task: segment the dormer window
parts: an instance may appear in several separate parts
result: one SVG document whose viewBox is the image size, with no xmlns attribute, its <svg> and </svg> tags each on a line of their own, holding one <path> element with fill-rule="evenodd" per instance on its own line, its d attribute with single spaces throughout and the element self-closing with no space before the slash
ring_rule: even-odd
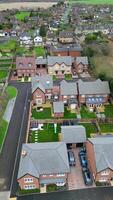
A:
<svg viewBox="0 0 113 200">
<path fill-rule="evenodd" d="M 27 66 L 32 67 L 32 64 L 30 63 L 27 64 L 29 65 Z"/>
<path fill-rule="evenodd" d="M 22 67 L 23 65 L 23 63 L 19 63 L 19 67 Z"/>
</svg>

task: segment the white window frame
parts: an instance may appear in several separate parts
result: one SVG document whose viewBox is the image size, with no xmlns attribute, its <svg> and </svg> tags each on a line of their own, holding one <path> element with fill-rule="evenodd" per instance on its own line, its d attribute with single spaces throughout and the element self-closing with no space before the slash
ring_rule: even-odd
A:
<svg viewBox="0 0 113 200">
<path fill-rule="evenodd" d="M 33 178 L 24 178 L 24 183 L 32 183 L 33 182 Z"/>
</svg>

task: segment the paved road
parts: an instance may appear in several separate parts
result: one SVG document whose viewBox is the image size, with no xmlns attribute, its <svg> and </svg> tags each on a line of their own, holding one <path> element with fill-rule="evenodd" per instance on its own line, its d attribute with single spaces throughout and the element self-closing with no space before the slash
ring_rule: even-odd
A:
<svg viewBox="0 0 113 200">
<path fill-rule="evenodd" d="M 92 188 L 77 190 L 66 191 L 60 192 L 54 192 L 43 194 L 26 195 L 24 196 L 18 197 L 17 200 L 113 200 L 113 187 L 99 187 L 97 188 Z"/>
<path fill-rule="evenodd" d="M 24 142 L 25 138 L 27 124 L 29 107 L 30 101 L 27 100 L 30 99 L 31 95 L 31 90 L 30 83 L 17 83 L 13 82 L 9 84 L 14 86 L 18 89 L 18 93 L 11 119 L 8 130 L 4 145 L 2 152 L 0 156 L 0 191 L 6 191 L 11 189 L 13 191 L 10 193 L 15 194 L 17 187 L 16 179 L 18 170 L 18 167 L 21 149 L 22 143 Z M 16 154 L 18 150 L 18 155 L 16 158 Z M 13 172 L 14 166 L 15 168 L 15 173 Z M 17 161 L 15 166 L 15 161 L 16 160 Z M 12 179 L 13 177 L 13 181 L 12 183 Z"/>
</svg>

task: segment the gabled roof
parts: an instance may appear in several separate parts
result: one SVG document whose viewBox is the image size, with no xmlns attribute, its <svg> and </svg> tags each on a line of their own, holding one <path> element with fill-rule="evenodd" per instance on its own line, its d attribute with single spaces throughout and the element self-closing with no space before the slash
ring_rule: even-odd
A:
<svg viewBox="0 0 113 200">
<path fill-rule="evenodd" d="M 62 140 L 63 142 L 68 143 L 82 143 L 86 142 L 86 134 L 85 127 L 80 125 L 77 125 L 73 126 L 61 126 Z"/>
<path fill-rule="evenodd" d="M 53 81 L 51 76 L 49 75 L 37 76 L 37 75 L 33 77 L 32 78 L 32 83 L 31 81 L 32 87 L 32 94 L 37 88 L 41 89 L 45 94 L 45 90 L 48 89 L 52 89 L 53 87 Z"/>
<path fill-rule="evenodd" d="M 70 31 L 62 31 L 59 33 L 59 37 L 70 38 L 70 37 L 73 38 L 74 36 L 74 32 Z"/>
<path fill-rule="evenodd" d="M 93 145 L 95 157 L 96 166 L 97 172 L 99 172 L 108 168 L 112 169 L 113 171 L 113 137 L 98 137 L 94 138 L 90 138 L 88 139 Z"/>
<path fill-rule="evenodd" d="M 72 64 L 72 57 L 70 56 L 48 56 L 47 58 L 47 62 L 49 66 L 52 66 L 57 63 L 60 64 L 66 63 L 64 64 L 71 66 Z"/>
<path fill-rule="evenodd" d="M 110 91 L 108 81 L 102 81 L 99 79 L 98 79 L 94 81 L 90 81 L 86 82 L 81 80 L 82 79 L 79 79 L 78 84 L 79 90 L 79 94 L 82 95 L 86 95 L 86 94 L 88 95 L 93 94 L 91 95 L 96 94 L 101 94 L 99 95 L 104 94 L 110 94 Z"/>
<path fill-rule="evenodd" d="M 57 101 L 59 102 L 53 102 L 53 109 L 54 113 L 64 113 L 64 103 L 61 101 Z"/>
<path fill-rule="evenodd" d="M 88 65 L 88 58 L 86 57 L 76 57 L 76 63 L 77 65 L 81 63 L 84 65 Z"/>
<path fill-rule="evenodd" d="M 60 87 L 60 91 L 61 95 L 77 95 L 77 87 L 76 82 L 68 82 L 64 80 L 62 82 L 61 80 Z"/>
<path fill-rule="evenodd" d="M 66 144 L 62 142 L 50 142 L 45 143 L 35 143 L 23 144 L 22 149 L 22 151 L 26 152 L 26 155 L 24 156 L 21 155 L 18 174 L 18 179 L 22 177 L 27 174 L 29 174 L 38 178 L 39 178 L 40 175 L 47 174 L 66 173 L 68 173 L 70 170 L 69 166 L 67 153 Z"/>
<path fill-rule="evenodd" d="M 16 57 L 16 69 L 36 69 L 35 58 L 36 57 Z"/>
</svg>

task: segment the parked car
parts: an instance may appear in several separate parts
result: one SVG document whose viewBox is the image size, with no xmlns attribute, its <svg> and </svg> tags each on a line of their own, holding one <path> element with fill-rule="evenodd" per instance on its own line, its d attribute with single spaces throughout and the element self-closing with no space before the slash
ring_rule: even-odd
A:
<svg viewBox="0 0 113 200">
<path fill-rule="evenodd" d="M 82 167 L 87 167 L 87 161 L 85 153 L 84 155 L 79 155 L 80 159 L 80 164 L 81 162 Z"/>
<path fill-rule="evenodd" d="M 79 155 L 86 155 L 86 150 L 84 146 L 83 149 L 82 147 L 79 153 Z"/>
<path fill-rule="evenodd" d="M 87 168 L 83 168 L 82 170 L 84 181 L 86 185 L 92 185 L 93 183 L 93 181 L 91 173 L 89 169 Z"/>
<path fill-rule="evenodd" d="M 76 162 L 75 164 L 75 157 L 73 151 L 69 150 L 68 153 L 69 165 L 71 166 L 75 166 Z"/>
</svg>

